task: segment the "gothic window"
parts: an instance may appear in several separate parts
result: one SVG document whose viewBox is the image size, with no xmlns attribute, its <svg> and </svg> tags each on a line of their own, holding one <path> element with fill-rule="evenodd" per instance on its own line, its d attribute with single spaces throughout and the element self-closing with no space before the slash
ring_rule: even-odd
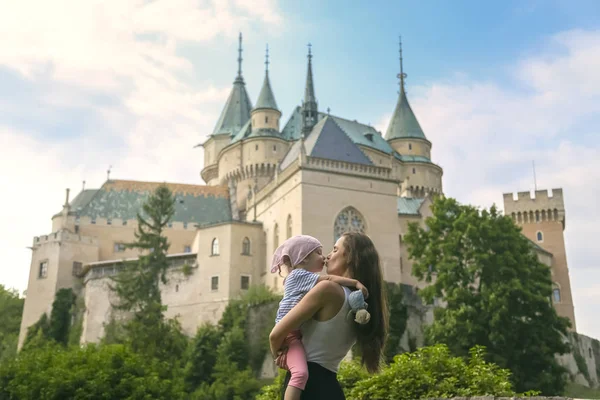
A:
<svg viewBox="0 0 600 400">
<path fill-rule="evenodd" d="M 250 251 L 251 247 L 250 241 L 248 237 L 246 237 L 243 239 L 242 248 L 242 254 L 245 255 L 250 255 Z"/>
<path fill-rule="evenodd" d="M 339 213 L 335 221 L 334 226 L 334 241 L 337 241 L 344 233 L 349 232 L 358 232 L 365 233 L 365 225 L 364 220 L 362 216 L 355 208 L 351 207 L 347 207 Z"/>
<path fill-rule="evenodd" d="M 560 303 L 561 301 L 561 296 L 560 289 L 556 287 L 553 290 L 552 294 L 552 298 L 554 303 Z"/>
<path fill-rule="evenodd" d="M 292 219 L 291 214 L 289 214 L 287 219 L 286 234 L 286 238 L 289 239 L 292 235 Z"/>
<path fill-rule="evenodd" d="M 219 242 L 217 238 L 214 238 L 212 242 L 211 251 L 211 255 L 215 256 L 218 255 L 219 255 Z"/>
<path fill-rule="evenodd" d="M 274 246 L 274 250 L 278 248 L 279 246 L 279 230 L 277 222 L 274 226 L 273 239 Z"/>
<path fill-rule="evenodd" d="M 540 231 L 539 230 L 536 234 L 537 241 L 539 242 L 543 242 L 543 233 Z"/>
</svg>

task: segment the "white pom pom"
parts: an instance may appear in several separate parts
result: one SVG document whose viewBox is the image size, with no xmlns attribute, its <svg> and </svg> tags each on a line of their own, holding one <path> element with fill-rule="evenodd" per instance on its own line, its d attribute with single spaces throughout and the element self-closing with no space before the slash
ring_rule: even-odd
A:
<svg viewBox="0 0 600 400">
<path fill-rule="evenodd" d="M 355 318 L 355 322 L 356 322 L 362 325 L 367 324 L 370 320 L 370 314 L 367 310 L 363 309 L 357 311 Z"/>
</svg>

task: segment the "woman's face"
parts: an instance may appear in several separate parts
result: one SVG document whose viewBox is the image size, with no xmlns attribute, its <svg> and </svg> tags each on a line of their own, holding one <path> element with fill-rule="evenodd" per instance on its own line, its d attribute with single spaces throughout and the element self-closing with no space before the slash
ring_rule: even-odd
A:
<svg viewBox="0 0 600 400">
<path fill-rule="evenodd" d="M 345 236 L 341 236 L 337 241 L 334 246 L 333 250 L 328 254 L 326 259 L 327 273 L 330 275 L 343 276 L 347 276 L 348 266 L 346 260 L 345 249 L 344 244 Z"/>
</svg>

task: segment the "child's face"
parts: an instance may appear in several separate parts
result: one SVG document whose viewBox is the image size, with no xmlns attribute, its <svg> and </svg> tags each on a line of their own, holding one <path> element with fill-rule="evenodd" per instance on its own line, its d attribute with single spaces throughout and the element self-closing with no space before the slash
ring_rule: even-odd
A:
<svg viewBox="0 0 600 400">
<path fill-rule="evenodd" d="M 299 266 L 308 271 L 318 273 L 322 271 L 324 265 L 325 259 L 322 253 L 322 248 L 320 247 L 309 254 Z"/>
</svg>

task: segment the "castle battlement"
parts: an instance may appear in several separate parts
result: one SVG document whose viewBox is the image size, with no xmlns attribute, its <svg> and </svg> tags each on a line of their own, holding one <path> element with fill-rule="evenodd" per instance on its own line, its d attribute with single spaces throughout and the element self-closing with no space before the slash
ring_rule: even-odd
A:
<svg viewBox="0 0 600 400">
<path fill-rule="evenodd" d="M 313 157 L 307 157 L 303 165 L 306 168 L 319 169 L 319 170 L 343 173 L 378 179 L 392 179 L 391 168 L 372 165 L 366 165 L 326 159 Z"/>
<path fill-rule="evenodd" d="M 563 191 L 560 187 L 552 190 L 538 190 L 532 193 L 530 192 L 507 193 L 503 194 L 504 204 L 504 214 L 510 216 L 518 223 L 528 223 L 550 221 L 559 221 L 565 224 L 565 211 Z"/>
<path fill-rule="evenodd" d="M 97 246 L 98 242 L 97 238 L 78 234 L 72 233 L 66 230 L 60 230 L 62 231 L 55 232 L 45 235 L 37 236 L 33 238 L 33 247 L 39 247 L 37 246 L 53 243 L 63 242 L 66 241 L 74 243 L 78 243 Z"/>
</svg>

